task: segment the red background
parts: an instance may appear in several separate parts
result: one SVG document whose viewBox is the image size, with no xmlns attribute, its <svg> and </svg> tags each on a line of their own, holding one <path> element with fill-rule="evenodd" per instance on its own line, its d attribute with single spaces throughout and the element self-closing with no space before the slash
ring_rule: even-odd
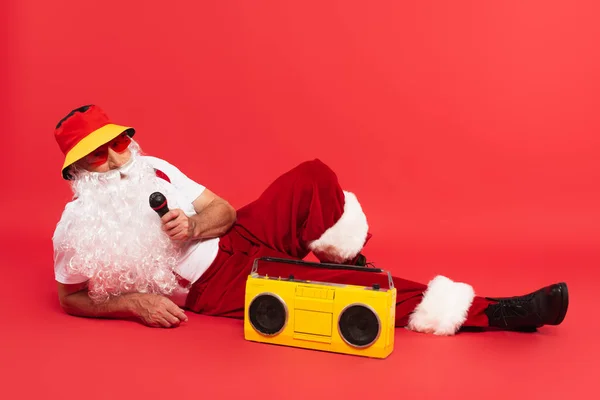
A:
<svg viewBox="0 0 600 400">
<path fill-rule="evenodd" d="M 10 389 L 56 395 L 69 388 L 80 391 L 100 375 L 102 393 L 172 395 L 214 395 L 225 389 L 251 397 L 257 357 L 265 356 L 264 372 L 285 382 L 284 372 L 316 375 L 301 387 L 281 383 L 281 388 L 297 396 L 302 389 L 348 396 L 372 393 L 421 396 L 440 394 L 515 394 L 512 379 L 523 380 L 518 392 L 534 396 L 545 390 L 556 395 L 584 389 L 594 369 L 593 328 L 598 327 L 595 291 L 600 257 L 599 163 L 600 9 L 596 1 L 380 1 L 374 2 L 206 1 L 152 2 L 106 0 L 101 2 L 20 0 L 2 2 L 0 7 L 2 104 L 2 258 L 8 276 L 2 284 L 7 325 L 4 364 Z M 438 272 L 474 285 L 479 294 L 519 295 L 560 279 L 569 282 L 572 305 L 563 326 L 527 336 L 506 333 L 464 334 L 447 340 L 398 330 L 395 358 L 384 363 L 244 343 L 239 322 L 193 316 L 186 328 L 170 331 L 147 330 L 132 323 L 82 320 L 64 316 L 57 305 L 52 268 L 51 234 L 71 191 L 59 175 L 63 157 L 52 136 L 54 125 L 71 109 L 90 102 L 102 106 L 116 122 L 136 126 L 143 150 L 177 164 L 183 171 L 239 207 L 255 198 L 277 175 L 306 159 L 319 158 L 336 170 L 344 187 L 358 194 L 375 234 L 366 254 L 378 265 L 406 278 L 427 281 Z M 370 372 L 383 379 L 379 389 L 359 385 L 353 375 Z M 242 377 L 235 386 L 225 381 L 234 364 Z M 106 367 L 118 369 L 111 387 Z M 25 377 L 37 376 L 38 383 L 26 383 Z M 129 361 L 115 361 L 119 354 Z"/>
</svg>

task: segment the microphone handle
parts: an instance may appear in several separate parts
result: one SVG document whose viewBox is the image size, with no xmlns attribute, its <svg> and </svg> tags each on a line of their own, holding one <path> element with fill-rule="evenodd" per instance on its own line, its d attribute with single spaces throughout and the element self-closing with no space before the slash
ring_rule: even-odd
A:
<svg viewBox="0 0 600 400">
<path fill-rule="evenodd" d="M 165 205 L 155 210 L 159 216 L 160 217 L 162 218 L 165 214 L 169 212 L 169 209 L 167 204 L 165 204 Z"/>
</svg>

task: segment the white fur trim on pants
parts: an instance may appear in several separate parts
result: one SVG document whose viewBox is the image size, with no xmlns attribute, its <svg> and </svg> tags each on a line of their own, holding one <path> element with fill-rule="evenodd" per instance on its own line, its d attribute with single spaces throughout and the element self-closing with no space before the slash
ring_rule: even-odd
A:
<svg viewBox="0 0 600 400">
<path fill-rule="evenodd" d="M 318 239 L 309 244 L 309 249 L 314 252 L 325 253 L 332 262 L 341 263 L 353 258 L 363 249 L 368 232 L 368 226 L 367 219 L 357 198 L 353 193 L 344 191 L 345 201 L 343 214 L 335 224 L 325 231 L 323 235 Z"/>
<path fill-rule="evenodd" d="M 425 333 L 431 333 L 435 335 L 454 335 L 460 328 L 466 320 L 469 309 L 475 296 L 474 289 L 468 284 L 455 282 L 443 276 L 437 276 L 429 282 L 428 287 L 421 302 L 416 308 L 410 317 L 407 328 L 414 331 Z"/>
</svg>

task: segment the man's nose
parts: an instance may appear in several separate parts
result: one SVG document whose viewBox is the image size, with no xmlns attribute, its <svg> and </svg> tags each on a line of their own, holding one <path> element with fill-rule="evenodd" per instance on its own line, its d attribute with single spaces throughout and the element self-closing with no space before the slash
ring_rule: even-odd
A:
<svg viewBox="0 0 600 400">
<path fill-rule="evenodd" d="M 121 154 L 115 152 L 111 149 L 109 149 L 108 152 L 108 160 L 109 168 L 111 169 L 115 169 L 119 168 L 126 163 L 128 159 L 127 158 L 125 153 Z"/>
</svg>

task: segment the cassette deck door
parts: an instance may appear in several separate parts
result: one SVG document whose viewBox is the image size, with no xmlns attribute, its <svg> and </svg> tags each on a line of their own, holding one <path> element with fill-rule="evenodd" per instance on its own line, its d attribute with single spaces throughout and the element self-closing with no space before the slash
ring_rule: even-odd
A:
<svg viewBox="0 0 600 400">
<path fill-rule="evenodd" d="M 294 322 L 294 336 L 296 339 L 309 340 L 330 343 L 332 334 L 333 320 L 334 298 L 335 290 L 331 288 L 299 285 L 296 289 L 295 297 L 294 310 L 295 317 Z"/>
</svg>

